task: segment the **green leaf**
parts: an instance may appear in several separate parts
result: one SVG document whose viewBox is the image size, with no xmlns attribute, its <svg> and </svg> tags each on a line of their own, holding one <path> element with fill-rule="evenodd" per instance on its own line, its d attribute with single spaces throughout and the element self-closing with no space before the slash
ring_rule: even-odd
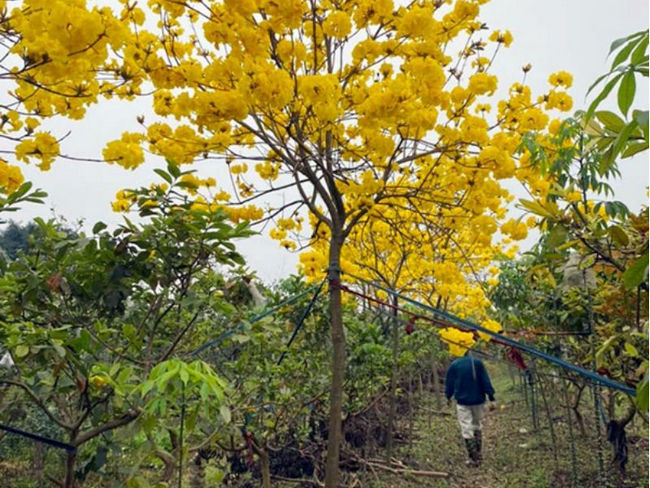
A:
<svg viewBox="0 0 650 488">
<path fill-rule="evenodd" d="M 610 69 L 613 70 L 625 60 L 630 54 L 632 50 L 637 45 L 638 41 L 632 41 L 627 44 L 615 57 L 613 61 Z"/>
<path fill-rule="evenodd" d="M 20 345 L 16 347 L 15 354 L 16 357 L 19 358 L 26 357 L 29 352 L 29 347 L 24 345 Z"/>
<path fill-rule="evenodd" d="M 636 88 L 635 76 L 633 72 L 627 72 L 623 77 L 618 90 L 618 106 L 621 111 L 626 117 L 634 99 Z"/>
<path fill-rule="evenodd" d="M 630 57 L 631 64 L 635 66 L 641 64 L 645 58 L 647 60 L 648 37 L 646 31 L 646 35 L 634 50 Z"/>
<path fill-rule="evenodd" d="M 169 174 L 171 174 L 174 178 L 178 178 L 181 174 L 181 173 L 178 167 L 175 163 L 168 159 L 167 163 L 168 163 L 167 167 Z"/>
<path fill-rule="evenodd" d="M 586 93 L 586 96 L 590 95 L 589 94 L 593 89 L 598 84 L 604 79 L 610 75 L 610 73 L 605 73 L 597 78 L 588 89 Z"/>
<path fill-rule="evenodd" d="M 555 225 L 549 233 L 546 242 L 547 246 L 552 249 L 562 244 L 566 241 L 568 234 L 567 229 L 559 225 Z"/>
<path fill-rule="evenodd" d="M 536 201 L 532 201 L 528 200 L 520 199 L 519 202 L 521 208 L 537 215 L 547 218 L 553 218 L 554 214 L 552 213 L 545 207 L 540 203 Z"/>
<path fill-rule="evenodd" d="M 630 290 L 635 288 L 645 281 L 648 273 L 648 255 L 647 253 L 629 266 L 622 275 L 624 286 L 626 289 Z"/>
<path fill-rule="evenodd" d="M 596 359 L 600 359 L 601 356 L 610 348 L 611 348 L 614 343 L 618 338 L 619 337 L 615 335 L 610 337 L 601 345 L 601 347 L 597 350 L 596 355 Z"/>
<path fill-rule="evenodd" d="M 146 396 L 146 395 L 154 386 L 154 382 L 150 380 L 148 380 L 140 384 L 140 388 L 142 397 Z"/>
<path fill-rule="evenodd" d="M 612 42 L 608 55 L 609 55 L 617 49 L 627 41 L 637 37 L 642 37 L 645 33 L 647 31 L 640 31 L 623 38 L 616 39 L 616 40 Z"/>
<path fill-rule="evenodd" d="M 223 419 L 225 423 L 230 423 L 232 417 L 230 409 L 225 405 L 221 405 L 219 410 L 220 414 Z"/>
<path fill-rule="evenodd" d="M 623 73 L 619 73 L 607 83 L 603 90 L 602 90 L 590 105 L 585 116 L 585 120 L 589 120 L 593 115 L 595 111 L 598 106 L 609 94 L 613 88 L 623 75 Z"/>
<path fill-rule="evenodd" d="M 643 111 L 639 110 L 634 110 L 632 114 L 633 118 L 638 124 L 642 131 L 647 142 L 649 136 L 648 134 L 649 130 L 649 113 L 647 110 Z"/>
<path fill-rule="evenodd" d="M 627 246 L 629 243 L 629 237 L 621 227 L 617 225 L 613 225 L 608 228 L 608 232 L 613 241 L 619 246 Z"/>
<path fill-rule="evenodd" d="M 598 111 L 595 115 L 598 120 L 609 130 L 613 132 L 620 132 L 625 125 L 625 121 L 612 112 L 610 111 Z"/>
<path fill-rule="evenodd" d="M 585 121 L 583 129 L 584 133 L 592 136 L 607 137 L 607 133 L 603 129 L 599 123 L 592 119 L 590 119 Z"/>
<path fill-rule="evenodd" d="M 582 270 L 592 268 L 595 263 L 596 257 L 594 254 L 590 254 L 582 259 L 579 264 L 578 268 Z"/>
<path fill-rule="evenodd" d="M 649 145 L 647 141 L 643 142 L 631 144 L 622 152 L 621 156 L 623 159 L 628 158 L 638 153 L 648 149 Z"/>
<path fill-rule="evenodd" d="M 134 325 L 130 323 L 127 323 L 122 326 L 122 332 L 125 337 L 131 341 L 135 342 L 136 338 L 136 333 L 137 331 Z"/>
<path fill-rule="evenodd" d="M 628 124 L 624 128 L 619 134 L 612 147 L 612 160 L 616 158 L 617 156 L 626 145 L 629 140 L 631 135 L 638 126 L 637 121 L 633 120 Z"/>
<path fill-rule="evenodd" d="M 107 226 L 104 222 L 98 221 L 100 222 L 95 223 L 92 229 L 93 234 L 96 234 L 107 228 Z"/>
<path fill-rule="evenodd" d="M 573 240 L 568 241 L 561 245 L 557 247 L 557 251 L 562 251 L 572 247 L 580 243 L 581 241 L 577 239 L 573 239 Z"/>
<path fill-rule="evenodd" d="M 172 178 L 168 173 L 161 169 L 154 169 L 154 172 L 159 175 L 162 179 L 166 181 L 167 183 L 172 184 Z"/>
<path fill-rule="evenodd" d="M 66 349 L 59 345 L 55 343 L 53 346 L 58 355 L 62 358 L 66 356 Z"/>
<path fill-rule="evenodd" d="M 181 370 L 180 368 L 179 376 L 183 384 L 188 384 L 187 383 L 189 379 L 189 374 L 185 365 L 182 365 Z"/>
<path fill-rule="evenodd" d="M 631 344 L 627 342 L 624 345 L 625 352 L 628 356 L 633 357 L 639 357 L 639 354 L 636 348 Z"/>
<path fill-rule="evenodd" d="M 32 182 L 25 182 L 17 189 L 11 194 L 12 201 L 16 201 L 28 193 L 32 186 Z"/>
</svg>

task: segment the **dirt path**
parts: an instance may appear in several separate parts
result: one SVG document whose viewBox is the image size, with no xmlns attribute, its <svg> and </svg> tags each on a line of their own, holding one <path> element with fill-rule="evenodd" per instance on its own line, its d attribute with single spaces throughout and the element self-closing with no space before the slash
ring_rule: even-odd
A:
<svg viewBox="0 0 650 488">
<path fill-rule="evenodd" d="M 448 479 L 436 479 L 403 475 L 394 475 L 377 470 L 365 473 L 363 486 L 381 488 L 432 487 L 477 488 L 496 488 L 591 487 L 603 486 L 597 479 L 598 469 L 595 436 L 575 437 L 577 483 L 572 483 L 571 445 L 566 419 L 556 398 L 549 399 L 557 447 L 557 461 L 554 456 L 547 417 L 540 412 L 540 429 L 535 432 L 532 428 L 530 405 L 526 404 L 518 382 L 513 382 L 504 371 L 497 371 L 493 378 L 497 392 L 498 409 L 487 414 L 484 427 L 484 462 L 480 468 L 465 467 L 466 454 L 453 409 L 443 404 L 442 413 L 435 413 L 436 408 L 432 397 L 425 398 L 414 420 L 414 440 L 399 447 L 398 458 L 414 469 L 441 471 L 451 473 Z M 624 487 L 647 487 L 648 457 L 647 431 L 639 422 L 635 428 L 641 435 L 628 434 L 629 438 L 639 440 L 630 443 L 628 469 L 626 479 L 610 485 Z M 604 461 L 607 466 L 611 457 L 610 446 L 605 441 Z M 399 427 L 407 430 L 407 423 Z"/>
</svg>

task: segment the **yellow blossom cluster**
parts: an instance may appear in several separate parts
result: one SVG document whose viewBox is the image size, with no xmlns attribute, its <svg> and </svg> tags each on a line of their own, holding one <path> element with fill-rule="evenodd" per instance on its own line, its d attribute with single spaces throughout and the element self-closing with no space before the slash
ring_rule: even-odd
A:
<svg viewBox="0 0 650 488">
<path fill-rule="evenodd" d="M 12 148 L 2 147 L 4 151 L 13 150 L 18 161 L 35 163 L 43 170 L 48 170 L 61 151 L 55 135 L 36 131 L 43 118 L 65 117 L 71 119 L 82 119 L 89 106 L 96 103 L 101 97 L 131 99 L 140 93 L 143 81 L 154 69 L 163 67 L 164 63 L 158 52 L 160 45 L 159 38 L 143 31 L 139 36 L 132 27 L 145 21 L 143 11 L 124 1 L 122 11 L 117 13 L 108 5 L 90 5 L 84 0 L 25 0 L 20 2 L 0 2 L 1 19 L 0 26 L 0 54 L 4 74 L 0 81 L 8 98 L 4 106 L 14 108 L 4 113 L 0 110 L 0 136 L 6 135 L 5 144 L 14 143 Z M 132 165 L 139 164 L 131 139 L 127 137 L 119 142 L 127 149 L 111 146 L 108 150 L 111 161 L 120 158 Z"/>
<path fill-rule="evenodd" d="M 29 162 L 33 159 L 39 160 L 38 166 L 44 170 L 48 170 L 59 153 L 59 146 L 58 142 L 50 133 L 38 132 L 32 137 L 23 139 L 15 148 L 15 155 L 17 160 L 25 162 Z"/>
<path fill-rule="evenodd" d="M 23 182 L 24 178 L 19 167 L 7 163 L 4 159 L 0 158 L 0 191 L 9 194 L 13 193 Z"/>
<path fill-rule="evenodd" d="M 448 327 L 438 331 L 439 334 L 442 340 L 446 342 L 449 348 L 450 355 L 459 357 L 464 355 L 469 349 L 473 347 L 476 342 L 474 338 L 474 334 L 471 332 L 466 332 L 452 327 Z"/>
<path fill-rule="evenodd" d="M 230 0 L 188 3 L 166 0 L 135 3 L 121 0 L 122 11 L 86 6 L 85 0 L 24 0 L 11 16 L 10 29 L 18 34 L 12 53 L 27 53 L 31 68 L 16 73 L 11 94 L 26 110 L 7 115 L 1 131 L 28 131 L 19 153 L 23 161 L 36 156 L 47 166 L 60 150 L 36 130 L 39 118 L 60 114 L 75 119 L 101 96 L 129 99 L 151 90 L 153 120 L 140 119 L 142 133 L 126 133 L 104 147 L 104 159 L 132 169 L 144 162 L 144 149 L 180 164 L 226 157 L 236 197 L 251 199 L 262 194 L 257 180 L 262 179 L 268 190 L 295 186 L 310 223 L 303 225 L 288 208 L 270 233 L 287 250 L 311 244 L 300 257 L 300 269 L 311 279 L 320 278 L 329 265 L 330 240 L 345 235 L 339 267 L 371 281 L 382 278 L 398 289 L 409 289 L 414 296 L 427 297 L 452 311 L 483 319 L 488 299 L 476 280 L 500 254 L 516 252 L 494 238 L 500 229 L 509 239 L 521 239 L 527 225 L 506 221 L 506 206 L 512 199 L 502 180 L 516 177 L 538 198 L 547 194 L 552 184 L 530 163 L 530 153 L 517 154 L 524 136 L 533 133 L 540 144 L 548 144 L 559 123 L 549 121 L 549 110 L 569 111 L 571 76 L 563 71 L 550 76 L 551 90 L 534 96 L 527 84 L 513 83 L 503 100 L 492 100 L 501 81 L 490 71 L 492 54 L 514 42 L 508 30 L 492 31 L 489 43 L 481 40 L 480 0 L 421 1 L 406 3 L 389 0 L 358 0 L 339 2 L 328 0 Z M 183 180 L 194 209 L 224 209 L 234 222 L 258 220 L 265 214 L 259 206 L 230 204 L 226 191 L 189 174 Z M 126 194 L 113 207 L 125 211 L 134 203 Z M 447 46 L 458 44 L 468 46 L 456 57 Z M 25 77 L 49 89 L 40 89 Z"/>
<path fill-rule="evenodd" d="M 550 84 L 556 87 L 560 87 L 561 86 L 567 88 L 567 89 L 571 87 L 573 82 L 573 76 L 569 73 L 565 71 L 560 71 L 550 75 L 548 80 Z"/>
<path fill-rule="evenodd" d="M 137 195 L 134 193 L 127 190 L 119 190 L 116 194 L 116 198 L 111 204 L 113 211 L 118 212 L 127 212 L 131 207 L 137 200 Z"/>
<path fill-rule="evenodd" d="M 316 250 L 312 250 L 301 253 L 299 257 L 299 269 L 308 277 L 312 278 L 315 276 L 321 276 L 328 266 L 327 256 Z"/>
<path fill-rule="evenodd" d="M 471 76 L 469 80 L 468 91 L 474 95 L 493 94 L 497 87 L 497 77 L 494 75 L 490 75 L 484 72 L 480 72 L 475 74 Z"/>
<path fill-rule="evenodd" d="M 144 162 L 144 154 L 140 144 L 144 138 L 142 134 L 124 132 L 119 141 L 112 141 L 107 144 L 103 151 L 103 156 L 106 161 L 110 163 L 117 163 L 128 169 L 134 169 Z"/>
<path fill-rule="evenodd" d="M 502 331 L 502 327 L 499 323 L 491 319 L 489 319 L 484 321 L 480 324 L 483 328 L 495 333 Z M 491 336 L 483 332 L 478 332 L 479 337 L 485 341 L 489 341 L 491 338 Z"/>
<path fill-rule="evenodd" d="M 528 227 L 525 223 L 515 219 L 510 219 L 502 225 L 500 229 L 502 233 L 506 235 L 515 240 L 522 240 L 526 238 L 528 234 Z"/>
<path fill-rule="evenodd" d="M 264 163 L 259 163 L 255 165 L 255 169 L 258 175 L 262 178 L 266 180 L 273 181 L 277 179 L 279 175 L 279 172 L 281 167 L 280 163 L 273 163 L 269 161 L 265 161 Z"/>
<path fill-rule="evenodd" d="M 230 220 L 234 223 L 239 223 L 244 221 L 253 222 L 262 218 L 264 214 L 263 210 L 258 207 L 254 205 L 245 205 L 234 207 L 228 206 L 222 207 L 228 215 Z"/>
</svg>

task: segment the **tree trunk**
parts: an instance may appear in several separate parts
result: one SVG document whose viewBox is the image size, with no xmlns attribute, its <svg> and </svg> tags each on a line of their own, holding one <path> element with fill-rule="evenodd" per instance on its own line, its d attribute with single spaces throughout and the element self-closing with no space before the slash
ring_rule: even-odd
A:
<svg viewBox="0 0 650 488">
<path fill-rule="evenodd" d="M 397 309 L 395 308 L 393 311 L 394 318 L 392 326 L 392 354 L 393 364 L 391 374 L 390 384 L 389 413 L 387 421 L 386 444 L 386 459 L 389 464 L 393 453 L 393 448 L 394 426 L 396 417 L 397 403 L 396 393 L 397 391 L 398 369 L 399 349 L 399 333 L 397 319 Z M 393 297 L 393 304 L 397 308 L 397 297 Z"/>
<path fill-rule="evenodd" d="M 76 452 L 67 452 L 66 464 L 65 477 L 64 488 L 75 488 L 76 485 L 75 480 L 75 475 L 76 459 L 77 455 Z"/>
<path fill-rule="evenodd" d="M 331 337 L 333 350 L 332 357 L 332 379 L 330 395 L 327 454 L 325 484 L 325 488 L 339 488 L 339 468 L 340 446 L 342 439 L 342 418 L 343 388 L 345 369 L 345 338 L 342 318 L 341 291 L 339 287 L 333 285 L 340 282 L 340 258 L 343 241 L 341 234 L 333 231 L 330 246 L 328 277 L 330 282 L 329 294 L 330 302 Z"/>
<path fill-rule="evenodd" d="M 260 468 L 262 479 L 262 488 L 272 488 L 271 482 L 270 465 L 270 461 L 268 453 L 265 448 L 260 448 L 258 452 L 260 463 Z"/>
<path fill-rule="evenodd" d="M 409 422 L 408 426 L 409 446 L 409 452 L 412 452 L 413 440 L 414 412 L 414 392 L 413 394 L 414 387 L 413 383 L 412 370 L 408 374 L 408 400 Z"/>
<path fill-rule="evenodd" d="M 576 422 L 579 428 L 581 436 L 584 437 L 587 435 L 585 426 L 582 414 L 579 411 L 579 405 L 575 407 L 572 407 L 572 409 L 576 418 Z"/>
<path fill-rule="evenodd" d="M 33 467 L 34 473 L 34 477 L 37 479 L 41 479 L 43 476 L 44 461 L 45 451 L 43 444 L 39 442 L 34 443 Z"/>
</svg>

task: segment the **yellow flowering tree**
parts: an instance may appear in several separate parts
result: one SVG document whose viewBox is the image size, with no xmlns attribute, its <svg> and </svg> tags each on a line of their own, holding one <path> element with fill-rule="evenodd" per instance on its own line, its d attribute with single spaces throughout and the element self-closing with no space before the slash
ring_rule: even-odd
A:
<svg viewBox="0 0 650 488">
<path fill-rule="evenodd" d="M 275 219 L 274 236 L 288 249 L 313 246 L 301 259 L 302 268 L 312 279 L 326 272 L 331 282 L 339 281 L 341 268 L 359 252 L 363 229 L 381 233 L 381 225 L 405 229 L 405 243 L 414 248 L 432 235 L 442 260 L 431 259 L 431 271 L 439 296 L 456 297 L 466 290 L 460 285 L 473 256 L 480 255 L 478 267 L 487 265 L 493 254 L 492 239 L 505 215 L 504 203 L 510 198 L 498 180 L 515 177 L 525 182 L 536 196 L 548 193 L 549 185 L 524 156 L 513 157 L 524 133 L 537 132 L 542 140 L 549 121 L 546 109 L 570 110 L 572 101 L 562 88 L 571 84 L 564 76 L 551 80 L 555 88 L 535 100 L 523 82 L 513 85 L 506 99 L 493 106 L 488 101 L 498 87 L 497 76 L 488 73 L 497 51 L 513 42 L 508 31 L 485 32 L 477 14 L 484 0 L 422 1 L 401 6 L 392 0 L 150 0 L 146 6 L 122 0 L 120 9 L 87 6 L 84 0 L 25 0 L 9 11 L 7 2 L 0 0 L 0 35 L 5 39 L 2 81 L 10 83 L 11 101 L 3 107 L 2 134 L 11 146 L 4 150 L 23 162 L 34 161 L 46 170 L 60 152 L 55 136 L 37 129 L 42 117 L 82 118 L 87 107 L 103 96 L 130 99 L 151 89 L 154 114 L 140 119 L 142 132 L 125 134 L 105 146 L 102 159 L 133 169 L 144 161 L 144 150 L 185 165 L 200 160 L 221 160 L 229 168 L 229 181 L 210 182 L 211 195 L 196 204 L 227 208 L 232 220 Z M 332 365 L 326 487 L 337 487 L 345 348 L 340 289 L 330 286 Z M 272 192 L 288 192 L 295 196 L 278 207 L 262 209 L 256 203 Z M 291 236 L 303 230 L 305 210 L 310 219 L 312 235 L 305 241 L 295 241 Z M 513 238 L 522 237 L 525 229 L 517 222 L 502 229 Z M 418 248 L 411 259 L 425 261 L 435 254 Z M 120 193 L 115 209 L 128 210 L 129 196 Z M 467 264 L 454 264 L 459 252 Z"/>
<path fill-rule="evenodd" d="M 16 209 L 16 204 L 26 201 L 39 202 L 45 193 L 31 190 L 31 184 L 25 182 L 19 163 L 32 163 L 47 171 L 56 158 L 69 157 L 61 154 L 59 142 L 67 134 L 53 134 L 41 126 L 46 119 L 82 119 L 89 106 L 97 102 L 100 97 L 133 99 L 138 94 L 147 69 L 146 52 L 155 50 L 150 47 L 151 41 L 144 33 L 138 36 L 131 29 L 133 21 L 127 4 L 119 15 L 109 7 L 89 7 L 84 0 L 30 0 L 19 2 L 0 1 L 0 90 L 3 95 L 0 99 L 0 211 Z"/>
</svg>

